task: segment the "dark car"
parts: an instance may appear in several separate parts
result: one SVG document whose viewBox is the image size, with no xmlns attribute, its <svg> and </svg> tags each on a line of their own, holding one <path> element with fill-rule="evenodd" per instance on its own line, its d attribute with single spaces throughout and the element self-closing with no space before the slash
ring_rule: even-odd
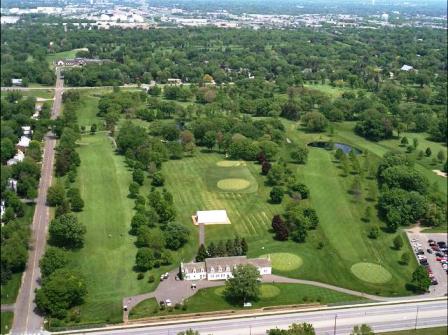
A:
<svg viewBox="0 0 448 335">
<path fill-rule="evenodd" d="M 429 264 L 428 263 L 427 259 L 422 259 L 421 261 L 420 259 L 420 264 L 425 266 Z"/>
<path fill-rule="evenodd" d="M 432 279 L 431 284 L 432 285 L 438 285 L 438 281 L 436 279 Z"/>
<path fill-rule="evenodd" d="M 444 253 L 437 251 L 439 252 L 437 252 L 434 254 L 438 257 L 444 257 Z"/>
<path fill-rule="evenodd" d="M 424 251 L 421 249 L 420 249 L 417 251 L 417 255 L 424 255 Z"/>
<path fill-rule="evenodd" d="M 440 242 L 437 242 L 437 245 L 441 248 L 445 248 L 446 246 L 446 242 L 442 241 L 438 241 Z"/>
<path fill-rule="evenodd" d="M 433 252 L 433 250 L 429 248 L 428 247 L 427 252 L 430 254 L 434 253 Z"/>
</svg>

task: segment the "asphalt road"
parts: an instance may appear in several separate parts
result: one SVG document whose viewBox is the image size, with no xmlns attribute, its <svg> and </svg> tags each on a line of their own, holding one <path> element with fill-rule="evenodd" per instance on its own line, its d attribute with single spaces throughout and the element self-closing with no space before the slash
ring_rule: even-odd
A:
<svg viewBox="0 0 448 335">
<path fill-rule="evenodd" d="M 148 335 L 173 335 L 190 328 L 198 331 L 202 334 L 225 335 L 259 335 L 266 334 L 266 329 L 275 328 L 286 328 L 293 323 L 309 322 L 313 324 L 318 334 L 331 335 L 335 334 L 344 335 L 349 334 L 355 325 L 364 323 L 368 324 L 376 331 L 390 331 L 394 330 L 433 327 L 447 325 L 447 301 L 446 299 L 437 301 L 405 303 L 390 305 L 357 306 L 353 308 L 334 309 L 306 312 L 299 312 L 255 317 L 251 316 L 243 318 L 200 322 L 195 322 L 158 326 L 144 326 L 140 328 L 126 328 L 115 330 L 101 330 L 85 333 L 98 335 L 109 334 Z M 335 322 L 336 320 L 336 331 L 334 334 Z M 83 334 L 79 330 L 77 334 Z"/>
<path fill-rule="evenodd" d="M 32 226 L 32 235 L 30 245 L 30 250 L 26 269 L 22 277 L 22 284 L 15 304 L 14 319 L 11 334 L 31 334 L 39 332 L 43 326 L 43 317 L 36 312 L 36 306 L 34 302 L 35 296 L 35 291 L 39 286 L 40 276 L 39 261 L 44 252 L 46 243 L 49 219 L 49 208 L 46 204 L 46 197 L 48 188 L 51 184 L 56 140 L 47 134 L 45 141 L 41 172 L 41 177 L 39 183 L 38 193 Z M 59 114 L 61 107 L 63 87 L 63 81 L 58 76 L 55 89 L 55 97 L 51 114 L 51 118 L 55 119 Z"/>
</svg>

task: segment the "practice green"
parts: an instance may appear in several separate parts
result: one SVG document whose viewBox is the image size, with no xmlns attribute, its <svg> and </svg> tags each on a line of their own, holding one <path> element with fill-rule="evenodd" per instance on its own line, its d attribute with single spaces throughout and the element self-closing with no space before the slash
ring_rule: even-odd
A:
<svg viewBox="0 0 448 335">
<path fill-rule="evenodd" d="M 290 253 L 281 252 L 277 253 L 273 253 L 268 255 L 266 254 L 259 257 L 263 257 L 266 258 L 269 256 L 271 260 L 273 268 L 280 271 L 289 271 L 297 269 L 303 264 L 303 262 L 302 258 L 297 255 Z"/>
<path fill-rule="evenodd" d="M 217 187 L 222 190 L 229 191 L 243 190 L 249 187 L 251 184 L 248 180 L 239 178 L 226 178 L 228 179 L 223 179 L 218 181 L 217 183 Z"/>
<path fill-rule="evenodd" d="M 388 282 L 392 277 L 388 270 L 380 265 L 372 263 L 366 263 L 363 262 L 354 264 L 351 268 L 351 272 L 357 277 L 362 280 L 366 282 L 377 284 L 384 283 Z"/>
</svg>

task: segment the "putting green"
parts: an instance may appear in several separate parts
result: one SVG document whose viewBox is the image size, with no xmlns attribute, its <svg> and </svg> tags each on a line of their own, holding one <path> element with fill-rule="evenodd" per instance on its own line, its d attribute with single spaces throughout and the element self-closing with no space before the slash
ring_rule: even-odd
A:
<svg viewBox="0 0 448 335">
<path fill-rule="evenodd" d="M 361 262 L 354 264 L 351 268 L 351 272 L 358 278 L 363 281 L 376 284 L 380 284 L 385 283 L 392 279 L 392 275 L 385 268 L 378 264 Z"/>
<path fill-rule="evenodd" d="M 251 184 L 249 180 L 238 178 L 229 178 L 225 179 L 222 179 L 217 182 L 217 187 L 222 190 L 227 191 L 234 191 L 243 190 L 249 187 Z"/>
<path fill-rule="evenodd" d="M 272 267 L 277 270 L 282 271 L 289 271 L 297 269 L 303 264 L 303 262 L 302 258 L 297 255 L 290 253 L 286 253 L 278 252 L 280 253 L 275 253 L 269 254 L 272 263 Z M 260 256 L 261 257 L 268 258 L 268 254 Z"/>
<path fill-rule="evenodd" d="M 232 167 L 241 166 L 245 166 L 245 163 L 241 161 L 220 161 L 216 163 L 217 166 L 224 167 Z"/>
<path fill-rule="evenodd" d="M 265 284 L 260 287 L 260 294 L 262 298 L 271 298 L 276 296 L 280 294 L 280 289 L 277 287 L 273 285 L 267 285 Z"/>
</svg>

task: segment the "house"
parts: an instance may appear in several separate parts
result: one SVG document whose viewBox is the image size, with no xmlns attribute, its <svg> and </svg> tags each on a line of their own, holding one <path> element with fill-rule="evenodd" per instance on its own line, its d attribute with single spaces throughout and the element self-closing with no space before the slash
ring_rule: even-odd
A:
<svg viewBox="0 0 448 335">
<path fill-rule="evenodd" d="M 16 147 L 20 150 L 26 150 L 29 146 L 31 139 L 26 136 L 21 136 L 20 140 L 17 144 Z"/>
<path fill-rule="evenodd" d="M 231 257 L 208 258 L 203 262 L 181 263 L 181 272 L 184 280 L 200 280 L 204 279 L 211 280 L 225 280 L 233 277 L 232 272 L 237 266 L 250 264 L 257 268 L 261 276 L 271 274 L 272 269 L 271 260 L 268 258 L 259 258 L 249 259 L 245 256 L 233 256 Z"/>
<path fill-rule="evenodd" d="M 230 224 L 230 221 L 227 215 L 227 214 L 226 210 L 210 210 L 208 211 L 198 211 L 195 213 L 197 214 L 192 216 L 193 222 L 196 225 L 205 224 L 203 225 L 220 224 Z"/>
<path fill-rule="evenodd" d="M 180 85 L 182 84 L 182 80 L 177 78 L 168 78 L 167 82 L 169 83 L 167 84 L 174 85 Z"/>
<path fill-rule="evenodd" d="M 5 201 L 3 200 L 1 200 L 0 205 L 0 218 L 2 218 L 5 212 Z"/>
<path fill-rule="evenodd" d="M 31 126 L 23 126 L 21 127 L 23 135 L 28 137 L 32 135 L 32 133 Z"/>
<path fill-rule="evenodd" d="M 22 79 L 12 78 L 11 81 L 12 86 L 23 86 L 23 82 Z"/>
<path fill-rule="evenodd" d="M 7 165 L 9 166 L 17 164 L 18 162 L 22 162 L 23 161 L 25 157 L 24 153 L 20 150 L 18 150 L 15 156 L 7 161 Z"/>
<path fill-rule="evenodd" d="M 408 65 L 404 64 L 406 65 L 403 65 L 400 69 L 401 71 L 405 71 L 408 72 L 412 70 L 414 70 L 414 68 L 412 66 Z"/>
</svg>

